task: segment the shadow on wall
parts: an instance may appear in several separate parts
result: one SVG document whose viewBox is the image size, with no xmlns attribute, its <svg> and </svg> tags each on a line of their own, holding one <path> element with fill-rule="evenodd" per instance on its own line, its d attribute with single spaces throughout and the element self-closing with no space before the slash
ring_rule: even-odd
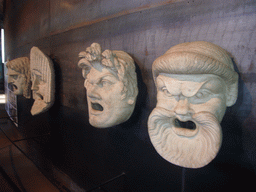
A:
<svg viewBox="0 0 256 192">
<path fill-rule="evenodd" d="M 62 78 L 62 73 L 61 68 L 59 64 L 60 63 L 57 58 L 53 55 L 50 55 L 50 57 L 53 63 L 55 74 L 55 101 L 52 107 L 52 110 L 50 110 L 54 113 L 51 113 L 51 115 L 53 118 L 56 117 L 57 113 L 55 112 L 59 111 L 59 110 L 61 103 L 61 95 L 60 97 L 61 92 L 63 79 Z"/>
<path fill-rule="evenodd" d="M 138 91 L 139 91 L 138 94 L 134 111 L 129 120 L 119 125 L 125 129 L 129 129 L 134 126 L 133 125 L 138 123 L 139 119 L 141 119 L 142 111 L 142 110 L 146 108 L 147 96 L 148 98 L 147 88 L 144 82 L 143 81 L 141 70 L 140 71 L 139 66 L 135 60 L 135 65 L 136 69 L 135 70 L 137 75 Z M 119 127 L 118 124 L 117 126 L 113 126 L 115 127 Z"/>
<path fill-rule="evenodd" d="M 243 161 L 242 163 L 245 167 L 248 166 L 253 165 L 254 170 L 256 174 L 256 161 L 255 163 L 256 155 L 256 143 L 253 136 L 249 134 L 249 130 L 252 125 L 245 125 L 246 120 L 251 112 L 252 108 L 252 97 L 243 80 L 242 79 L 237 67 L 236 62 L 233 60 L 235 71 L 239 74 L 238 91 L 238 95 L 237 102 L 233 106 L 228 108 L 222 122 L 223 140 L 222 146 L 223 148 L 222 153 L 225 153 L 225 156 L 230 153 L 230 157 L 238 160 L 238 158 Z M 235 157 L 235 154 L 240 156 Z"/>
<path fill-rule="evenodd" d="M 4 72 L 3 67 L 2 58 L 0 58 L 0 64 L 1 62 L 0 69 L 0 91 L 3 91 L 4 89 Z"/>
</svg>

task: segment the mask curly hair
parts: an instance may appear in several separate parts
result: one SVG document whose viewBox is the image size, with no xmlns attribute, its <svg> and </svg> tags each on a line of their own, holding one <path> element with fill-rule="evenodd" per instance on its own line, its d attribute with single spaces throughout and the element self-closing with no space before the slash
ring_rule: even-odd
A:
<svg viewBox="0 0 256 192">
<path fill-rule="evenodd" d="M 23 96 L 26 98 L 31 98 L 31 80 L 30 63 L 29 58 L 25 57 L 20 57 L 22 58 L 13 59 L 15 60 L 8 61 L 6 65 L 8 69 L 11 69 L 15 71 L 25 75 L 25 86 L 23 92 Z"/>
<path fill-rule="evenodd" d="M 83 69 L 83 76 L 86 80 L 88 72 L 90 72 L 91 68 L 98 64 L 99 64 L 109 69 L 115 73 L 120 81 L 122 81 L 124 85 L 122 92 L 126 95 L 126 98 L 132 97 L 136 97 L 138 93 L 137 84 L 137 76 L 135 70 L 135 66 L 134 61 L 128 54 L 123 51 L 112 50 L 105 50 L 103 53 L 100 46 L 98 43 L 94 43 L 84 51 L 79 53 L 79 57 L 83 59 L 79 60 L 78 66 Z"/>
</svg>

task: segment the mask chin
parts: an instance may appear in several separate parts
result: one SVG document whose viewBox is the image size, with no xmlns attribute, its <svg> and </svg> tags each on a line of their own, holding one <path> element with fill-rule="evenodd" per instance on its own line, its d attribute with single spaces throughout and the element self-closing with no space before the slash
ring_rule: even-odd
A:
<svg viewBox="0 0 256 192">
<path fill-rule="evenodd" d="M 200 112 L 192 116 L 191 119 L 185 119 L 188 121 L 182 121 L 176 117 L 174 113 L 161 108 L 155 108 L 151 113 L 149 117 L 148 124 L 149 133 L 150 139 L 157 152 L 165 159 L 170 162 L 174 164 L 182 167 L 191 168 L 199 168 L 204 166 L 211 162 L 217 154 L 220 148 L 222 141 L 222 133 L 220 125 L 217 119 L 213 114 L 206 112 Z"/>
<path fill-rule="evenodd" d="M 31 114 L 33 115 L 37 115 L 45 111 L 49 108 L 48 104 L 46 103 L 42 100 L 35 100 L 35 101 L 31 109 Z"/>
</svg>

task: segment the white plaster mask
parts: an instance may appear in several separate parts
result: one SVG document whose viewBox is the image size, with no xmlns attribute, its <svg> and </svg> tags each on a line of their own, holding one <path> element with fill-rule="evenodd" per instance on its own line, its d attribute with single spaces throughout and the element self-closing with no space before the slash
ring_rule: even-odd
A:
<svg viewBox="0 0 256 192">
<path fill-rule="evenodd" d="M 8 74 L 8 83 L 11 88 L 11 89 L 15 95 L 23 95 L 24 88 L 26 84 L 26 82 L 25 75 L 18 72 L 9 68 L 8 71 L 7 76 Z"/>
<path fill-rule="evenodd" d="M 46 109 L 47 108 L 47 104 L 48 103 L 44 102 L 44 98 L 46 91 L 46 87 L 47 87 L 46 83 L 42 80 L 42 75 L 39 71 L 33 70 L 31 74 L 32 87 L 31 85 L 31 87 L 33 99 L 35 100 L 31 110 L 32 115 L 36 115 L 40 113 Z"/>
<path fill-rule="evenodd" d="M 84 86 L 87 91 L 87 96 L 89 116 L 89 121 L 92 126 L 99 128 L 108 128 L 122 123 L 128 120 L 132 114 L 135 107 L 136 100 L 138 93 L 137 82 L 137 78 L 134 61 L 127 53 L 117 50 L 106 50 L 102 52 L 100 45 L 94 42 L 91 46 L 86 48 L 86 50 L 79 53 L 80 60 L 77 65 L 82 69 L 83 76 L 85 79 Z"/>
<path fill-rule="evenodd" d="M 29 58 L 25 57 L 21 57 L 17 58 L 7 62 L 6 65 L 6 66 L 8 70 L 7 74 L 8 76 L 8 87 L 12 90 L 15 95 L 21 95 L 28 99 L 31 98 L 31 91 L 30 86 L 31 88 L 31 83 L 30 78 L 31 80 L 30 69 L 30 63 Z"/>
<path fill-rule="evenodd" d="M 31 64 L 30 65 L 31 76 L 32 86 L 31 85 L 32 94 L 34 101 L 33 105 L 31 109 L 31 114 L 33 115 L 37 115 L 46 111 L 53 105 L 55 98 L 54 93 L 55 95 L 55 84 L 54 73 L 53 64 L 50 58 L 44 54 L 41 50 L 36 47 L 32 47 L 30 55 Z"/>
<path fill-rule="evenodd" d="M 219 76 L 207 74 L 199 75 L 172 75 L 162 73 L 156 78 L 157 94 L 157 103 L 156 107 L 151 114 L 148 122 L 150 139 L 158 153 L 164 158 L 170 162 L 183 167 L 194 168 L 202 167 L 208 164 L 217 154 L 220 148 L 222 140 L 222 131 L 219 123 L 222 119 L 226 109 L 226 88 L 225 83 Z"/>
<path fill-rule="evenodd" d="M 157 58 L 152 65 L 152 70 L 155 83 L 157 87 L 157 103 L 156 107 L 151 113 L 148 120 L 148 130 L 151 141 L 156 150 L 164 159 L 176 165 L 188 168 L 199 168 L 205 166 L 213 160 L 219 151 L 222 141 L 222 132 L 220 123 L 225 113 L 226 107 L 230 107 L 236 102 L 238 90 L 238 74 L 235 72 L 232 59 L 229 53 L 220 47 L 212 43 L 203 41 L 197 41 L 195 42 L 188 42 L 179 44 L 172 47 L 164 54 Z"/>
<path fill-rule="evenodd" d="M 122 81 L 120 81 L 116 75 L 108 69 L 104 67 L 99 69 L 92 68 L 87 76 L 84 85 L 87 91 L 87 97 L 89 113 L 89 123 L 95 127 L 102 128 L 110 127 L 121 123 L 127 120 L 130 116 L 133 110 L 133 103 L 129 104 L 128 100 L 125 95 L 122 91 L 124 86 Z"/>
</svg>

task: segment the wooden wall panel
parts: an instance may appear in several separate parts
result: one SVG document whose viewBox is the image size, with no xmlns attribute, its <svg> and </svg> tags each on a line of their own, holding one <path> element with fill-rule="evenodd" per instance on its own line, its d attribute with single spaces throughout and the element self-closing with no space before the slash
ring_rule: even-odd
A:
<svg viewBox="0 0 256 192">
<path fill-rule="evenodd" d="M 98 0 L 97 1 L 91 0 L 87 1 L 75 0 L 56 0 L 51 3 L 51 30 L 52 34 L 54 34 L 68 30 L 93 24 L 99 22 L 118 17 L 123 15 L 127 15 L 135 12 L 139 12 L 145 10 L 155 7 L 157 7 L 172 3 L 178 2 L 180 0 L 150 0 L 130 1 L 114 0 L 110 1 Z"/>
<path fill-rule="evenodd" d="M 241 178 L 240 170 L 248 181 L 243 181 L 243 186 L 251 187 L 250 179 L 255 177 L 256 163 L 256 130 L 256 82 L 255 78 L 256 22 L 256 1 L 250 0 L 213 0 L 174 0 L 168 1 L 156 0 L 123 1 L 119 0 L 103 1 L 58 0 L 46 1 L 39 0 L 35 1 L 28 0 L 23 2 L 7 0 L 5 27 L 7 34 L 7 58 L 13 59 L 22 56 L 28 56 L 31 46 L 37 46 L 52 58 L 55 64 L 57 93 L 55 106 L 49 111 L 50 121 L 52 125 L 52 148 L 49 152 L 53 162 L 76 181 L 80 186 L 87 190 L 124 172 L 126 173 L 125 179 L 115 190 L 113 185 L 108 188 L 109 191 L 179 191 L 183 188 L 187 191 L 220 191 L 227 187 L 234 187 L 240 184 L 235 182 Z M 151 69 L 153 61 L 171 47 L 180 43 L 200 40 L 212 42 L 220 46 L 232 54 L 236 65 L 236 69 L 240 76 L 238 101 L 232 108 L 228 109 L 222 123 L 224 140 L 220 153 L 214 161 L 202 169 L 183 169 L 167 162 L 158 155 L 150 142 L 147 131 L 147 118 L 156 104 L 156 89 L 153 81 Z M 102 49 L 123 50 L 130 54 L 135 59 L 139 83 L 139 95 L 134 114 L 127 123 L 107 129 L 97 129 L 90 126 L 88 122 L 88 116 L 86 94 L 83 84 L 84 80 L 77 65 L 79 60 L 78 53 L 84 50 L 94 42 L 101 44 Z M 42 8 L 43 4 L 50 9 Z M 59 145 L 53 145 L 57 140 Z M 181 183 L 185 176 L 185 183 Z"/>
</svg>

